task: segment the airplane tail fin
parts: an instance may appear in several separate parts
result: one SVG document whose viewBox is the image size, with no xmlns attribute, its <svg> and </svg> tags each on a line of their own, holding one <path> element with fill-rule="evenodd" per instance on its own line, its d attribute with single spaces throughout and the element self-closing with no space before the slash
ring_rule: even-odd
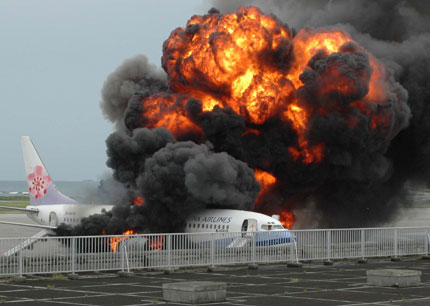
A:
<svg viewBox="0 0 430 306">
<path fill-rule="evenodd" d="M 29 190 L 31 205 L 67 204 L 77 203 L 76 201 L 64 195 L 59 191 L 58 191 L 40 157 L 29 136 L 21 136 L 21 143 L 25 168 Z"/>
</svg>

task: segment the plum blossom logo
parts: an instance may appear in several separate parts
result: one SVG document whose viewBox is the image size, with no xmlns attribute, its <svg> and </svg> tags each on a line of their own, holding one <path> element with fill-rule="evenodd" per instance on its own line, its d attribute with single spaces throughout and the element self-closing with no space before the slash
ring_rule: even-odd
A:
<svg viewBox="0 0 430 306">
<path fill-rule="evenodd" d="M 45 171 L 43 167 L 38 165 L 34 167 L 34 172 L 28 175 L 29 192 L 33 195 L 36 199 L 41 198 L 45 195 L 47 191 L 47 187 L 51 184 L 52 181 L 50 177 Z"/>
</svg>

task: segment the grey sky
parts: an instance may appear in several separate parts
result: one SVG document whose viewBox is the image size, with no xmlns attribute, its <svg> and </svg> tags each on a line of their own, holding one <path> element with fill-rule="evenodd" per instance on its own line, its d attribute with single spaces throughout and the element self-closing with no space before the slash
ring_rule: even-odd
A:
<svg viewBox="0 0 430 306">
<path fill-rule="evenodd" d="M 0 180 L 24 180 L 25 176 L 19 141 L 21 135 L 31 136 L 51 175 L 56 180 L 96 179 L 109 170 L 105 165 L 105 140 L 112 130 L 112 125 L 104 119 L 99 107 L 100 91 L 107 76 L 126 59 L 138 54 L 145 54 L 151 62 L 159 66 L 163 42 L 176 27 L 183 26 L 192 15 L 205 13 L 211 6 L 209 2 L 201 0 L 187 1 L 167 0 L 149 1 L 117 0 L 62 0 L 0 0 L 0 157 Z"/>
</svg>

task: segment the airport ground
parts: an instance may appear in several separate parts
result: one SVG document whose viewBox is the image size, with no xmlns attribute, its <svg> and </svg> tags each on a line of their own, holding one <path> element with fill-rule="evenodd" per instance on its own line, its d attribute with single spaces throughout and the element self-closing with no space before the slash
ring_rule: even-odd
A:
<svg viewBox="0 0 430 306">
<path fill-rule="evenodd" d="M 348 261 L 338 261 L 332 266 L 325 266 L 321 263 L 309 263 L 300 268 L 291 268 L 284 265 L 261 265 L 255 270 L 245 266 L 227 267 L 218 267 L 212 272 L 208 272 L 206 268 L 195 268 L 188 270 L 180 270 L 167 273 L 162 271 L 138 271 L 127 277 L 121 277 L 116 273 L 103 273 L 81 274 L 77 280 L 69 280 L 63 275 L 28 277 L 24 283 L 15 282 L 13 278 L 0 279 L 0 303 L 15 305 L 159 305 L 180 305 L 182 304 L 165 302 L 162 298 L 162 283 L 193 281 L 208 281 L 225 282 L 227 286 L 227 300 L 222 303 L 209 303 L 205 305 L 324 305 L 410 305 L 419 306 L 430 305 L 430 261 L 416 258 L 403 258 L 401 262 L 392 262 L 387 259 L 371 260 L 365 264 Z M 383 269 L 389 268 L 418 270 L 422 272 L 421 285 L 413 287 L 378 287 L 367 285 L 366 270 Z"/>
<path fill-rule="evenodd" d="M 372 259 L 366 264 L 359 264 L 353 261 L 336 261 L 333 266 L 325 266 L 321 263 L 309 263 L 300 268 L 289 268 L 285 265 L 275 265 L 259 266 L 257 270 L 250 270 L 246 267 L 218 267 L 211 274 L 204 268 L 182 269 L 166 275 L 163 271 L 137 271 L 130 277 L 119 277 L 116 272 L 80 274 L 79 280 L 68 280 L 65 275 L 30 276 L 24 283 L 16 283 L 13 277 L 0 279 L 0 303 L 19 305 L 153 305 L 157 304 L 170 305 L 181 305 L 168 303 L 162 300 L 162 284 L 170 282 L 193 281 L 219 281 L 227 283 L 227 301 L 220 304 L 206 304 L 210 305 L 365 305 L 430 305 L 430 261 L 413 258 L 404 258 L 399 262 L 392 262 L 387 259 Z M 387 268 L 422 270 L 422 282 L 420 286 L 406 288 L 378 287 L 366 285 L 366 270 Z M 397 218 L 385 226 L 430 226 L 430 208 L 411 208 L 400 212 Z M 41 229 L 0 224 L 0 238 L 13 237 L 30 237 Z M 23 214 L 0 214 L 0 220 L 12 222 L 34 223 Z"/>
</svg>

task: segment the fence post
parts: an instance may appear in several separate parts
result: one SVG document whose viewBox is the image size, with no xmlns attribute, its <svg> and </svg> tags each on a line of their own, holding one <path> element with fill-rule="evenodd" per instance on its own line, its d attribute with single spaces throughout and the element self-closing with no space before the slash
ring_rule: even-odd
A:
<svg viewBox="0 0 430 306">
<path fill-rule="evenodd" d="M 167 239 L 167 261 L 168 261 L 167 263 L 169 271 L 171 268 L 171 234 L 168 234 Z"/>
<path fill-rule="evenodd" d="M 21 239 L 19 246 L 19 274 L 21 278 L 23 275 L 23 253 L 22 255 L 23 251 L 22 247 L 23 245 L 23 240 Z"/>
<path fill-rule="evenodd" d="M 253 265 L 257 264 L 256 263 L 256 232 L 252 232 L 252 258 L 251 260 Z"/>
<path fill-rule="evenodd" d="M 124 251 L 122 249 L 121 245 L 118 245 L 117 250 L 119 250 L 120 254 L 120 261 L 121 271 L 124 272 L 124 259 L 125 261 L 124 255 Z"/>
<path fill-rule="evenodd" d="M 290 232 L 289 251 L 290 252 L 289 257 L 289 261 L 292 262 L 294 261 L 294 254 L 293 237 L 292 239 L 293 235 L 291 230 Z"/>
<path fill-rule="evenodd" d="M 72 237 L 72 246 L 71 250 L 72 256 L 71 261 L 72 259 L 71 268 L 72 274 L 75 274 L 75 269 L 76 253 L 76 238 L 74 237 Z"/>
<path fill-rule="evenodd" d="M 361 231 L 361 258 L 364 259 L 365 257 L 365 231 L 363 228 Z"/>
<path fill-rule="evenodd" d="M 210 256 L 211 266 L 214 266 L 215 248 L 215 236 L 214 238 L 215 234 L 213 232 L 211 236 L 210 247 Z"/>
<path fill-rule="evenodd" d="M 424 240 L 425 244 L 425 255 L 428 255 L 429 251 L 430 238 L 430 234 L 427 234 L 424 238 L 425 242 Z"/>
<path fill-rule="evenodd" d="M 327 240 L 326 238 L 327 242 L 327 261 L 330 261 L 331 257 L 331 230 L 327 230 Z"/>
<path fill-rule="evenodd" d="M 124 254 L 125 259 L 127 270 L 127 272 L 130 272 L 130 268 L 128 256 L 128 253 L 126 244 L 125 243 L 123 244 Z"/>
<path fill-rule="evenodd" d="M 396 229 L 398 228 L 394 229 L 394 246 L 393 244 L 394 250 L 394 257 L 397 257 L 398 255 L 398 229 Z"/>
</svg>

